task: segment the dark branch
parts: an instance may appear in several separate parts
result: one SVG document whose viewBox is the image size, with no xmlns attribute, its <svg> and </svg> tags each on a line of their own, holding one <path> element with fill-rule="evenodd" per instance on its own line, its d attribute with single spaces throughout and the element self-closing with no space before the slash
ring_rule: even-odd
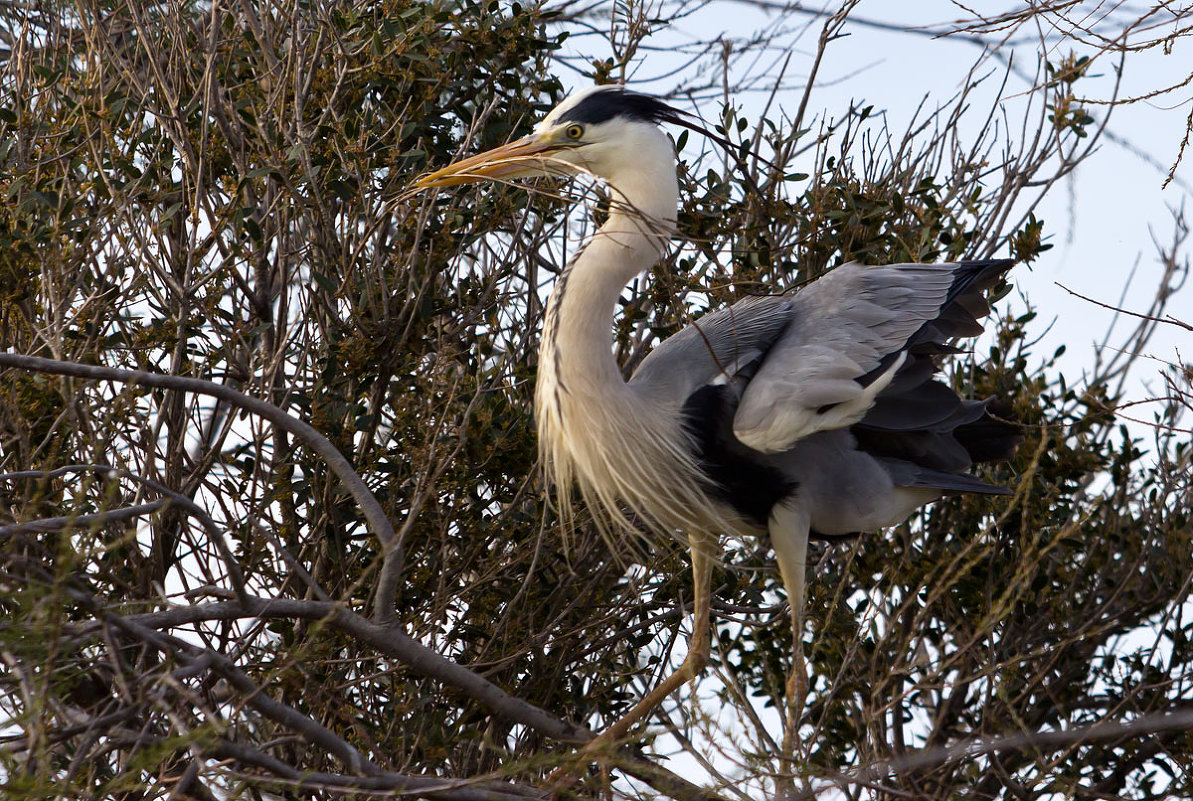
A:
<svg viewBox="0 0 1193 801">
<path fill-rule="evenodd" d="M 28 533 L 52 532 L 70 528 L 84 528 L 131 520 L 154 513 L 169 505 L 169 501 L 159 500 L 143 504 L 104 511 L 98 513 L 60 516 L 0 526 L 0 537 Z"/>
<path fill-rule="evenodd" d="M 388 518 L 376 498 L 352 465 L 326 437 L 307 423 L 288 414 L 277 406 L 223 385 L 201 379 L 82 364 L 11 353 L 0 353 L 0 365 L 32 371 L 196 393 L 214 397 L 264 418 L 299 439 L 321 457 L 349 491 L 361 509 L 371 531 L 380 541 L 385 551 L 385 560 L 402 561 L 401 545 Z M 378 591 L 375 612 L 377 620 L 394 622 L 394 593 L 399 582 L 392 571 L 387 571 L 391 578 L 385 592 Z"/>
</svg>

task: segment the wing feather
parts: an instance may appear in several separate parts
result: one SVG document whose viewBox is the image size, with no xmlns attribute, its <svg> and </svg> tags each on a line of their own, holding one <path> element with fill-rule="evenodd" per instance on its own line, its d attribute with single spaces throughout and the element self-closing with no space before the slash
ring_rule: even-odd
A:
<svg viewBox="0 0 1193 801">
<path fill-rule="evenodd" d="M 941 432 L 973 421 L 982 415 L 933 378 L 936 356 L 956 352 L 946 341 L 982 333 L 981 318 L 990 311 L 982 292 L 991 287 L 1014 262 L 1002 260 L 937 264 L 901 264 L 869 267 L 853 263 L 843 265 L 793 294 L 748 298 L 705 316 L 659 345 L 642 363 L 629 383 L 640 391 L 681 404 L 704 385 L 731 382 L 743 388 L 733 423 L 733 434 L 746 446 L 765 453 L 778 453 L 817 431 L 844 428 L 860 423 L 876 430 Z M 941 461 L 953 461 L 949 453 Z"/>
<path fill-rule="evenodd" d="M 835 270 L 795 295 L 792 321 L 766 355 L 764 361 L 744 392 L 734 424 L 734 434 L 744 443 L 763 452 L 781 452 L 816 431 L 847 427 L 861 420 L 909 359 L 902 358 L 876 376 L 869 375 L 892 356 L 906 350 L 915 336 L 931 323 L 940 331 L 966 330 L 977 323 L 965 309 L 953 309 L 959 264 L 904 264 L 870 267 L 850 263 Z M 952 316 L 941 320 L 942 311 Z"/>
<path fill-rule="evenodd" d="M 695 391 L 708 384 L 724 383 L 737 378 L 745 379 L 756 369 L 760 359 L 778 338 L 791 319 L 794 295 L 749 296 L 732 305 L 707 314 L 659 344 L 640 364 L 630 381 L 632 387 L 661 399 L 682 403 Z"/>
</svg>

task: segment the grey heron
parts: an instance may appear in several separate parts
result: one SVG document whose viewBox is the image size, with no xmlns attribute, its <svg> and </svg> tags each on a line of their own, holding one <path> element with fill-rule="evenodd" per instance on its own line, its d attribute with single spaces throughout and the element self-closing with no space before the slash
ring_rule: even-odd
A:
<svg viewBox="0 0 1193 801">
<path fill-rule="evenodd" d="M 611 348 L 611 325 L 619 297 L 628 283 L 660 259 L 675 231 L 679 196 L 675 150 L 660 124 L 686 124 L 683 113 L 655 97 L 606 85 L 581 91 L 561 102 L 525 137 L 418 178 L 417 190 L 487 180 L 587 173 L 606 181 L 610 195 L 608 218 L 560 273 L 547 304 L 540 347 L 535 401 L 540 450 L 565 512 L 573 481 L 602 527 L 643 525 L 660 536 L 684 535 L 690 548 L 695 586 L 692 637 L 683 665 L 598 738 L 605 745 L 620 738 L 679 686 L 700 673 L 708 657 L 710 579 L 723 536 L 769 536 L 788 599 L 796 647 L 801 643 L 807 541 L 876 530 L 901 523 L 918 508 L 948 493 L 1006 493 L 966 472 L 976 463 L 1009 458 L 1019 439 L 1017 426 L 992 417 L 983 401 L 965 400 L 935 377 L 941 357 L 955 351 L 948 341 L 978 335 L 988 308 L 984 295 L 1014 263 L 1010 260 L 871 266 L 846 263 L 796 292 L 747 298 L 705 315 L 656 347 L 626 382 Z M 795 671 L 788 683 L 789 702 L 795 687 Z"/>
</svg>

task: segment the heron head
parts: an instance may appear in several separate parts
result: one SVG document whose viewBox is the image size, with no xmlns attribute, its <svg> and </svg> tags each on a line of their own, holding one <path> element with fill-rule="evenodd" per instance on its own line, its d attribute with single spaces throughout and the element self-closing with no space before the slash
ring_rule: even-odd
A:
<svg viewBox="0 0 1193 801">
<path fill-rule="evenodd" d="M 621 174 L 666 161 L 674 168 L 674 153 L 668 140 L 657 126 L 664 122 L 682 122 L 682 112 L 651 96 L 626 90 L 618 86 L 600 86 L 583 90 L 566 98 L 541 121 L 530 135 L 489 151 L 461 160 L 447 167 L 420 177 L 414 184 L 417 189 L 447 186 L 480 181 L 556 175 L 570 175 L 587 172 L 615 182 Z"/>
</svg>

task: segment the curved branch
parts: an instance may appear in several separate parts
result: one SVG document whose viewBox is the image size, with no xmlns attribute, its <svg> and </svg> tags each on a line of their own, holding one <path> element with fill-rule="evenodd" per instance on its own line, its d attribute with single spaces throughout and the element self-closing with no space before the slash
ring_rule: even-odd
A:
<svg viewBox="0 0 1193 801">
<path fill-rule="evenodd" d="M 532 787 L 480 777 L 464 779 L 406 774 L 384 771 L 365 776 L 304 771 L 255 747 L 217 738 L 200 741 L 194 748 L 204 756 L 236 763 L 242 768 L 257 768 L 272 775 L 253 775 L 252 780 L 268 786 L 279 785 L 306 790 L 330 790 L 337 793 L 348 793 L 355 797 L 377 793 L 389 798 L 397 795 L 446 801 L 545 801 L 547 793 Z M 108 730 L 112 741 L 154 745 L 169 748 L 174 744 L 139 729 L 117 726 Z M 72 718 L 81 719 L 84 714 L 72 709 Z M 94 725 L 101 719 L 95 718 L 79 725 Z M 181 778 L 176 787 L 184 786 Z"/>
<path fill-rule="evenodd" d="M 332 790 L 337 792 L 364 793 L 375 791 L 390 795 L 395 792 L 414 796 L 455 801 L 525 801 L 546 799 L 547 793 L 519 785 L 409 775 L 386 772 L 373 776 L 349 776 L 319 772 L 299 771 L 289 764 L 257 749 L 222 740 L 207 750 L 216 758 L 233 760 L 244 765 L 252 765 L 269 771 L 274 776 L 264 779 L 271 784 L 281 784 L 303 790 Z"/>
<path fill-rule="evenodd" d="M 221 676 L 244 697 L 246 705 L 264 716 L 302 735 L 307 741 L 324 749 L 354 771 L 376 777 L 384 772 L 350 743 L 314 719 L 264 693 L 261 687 L 228 657 L 214 650 L 189 643 L 169 634 L 165 634 L 114 613 L 106 612 L 101 615 L 104 621 L 129 633 L 165 653 L 169 652 L 182 662 L 183 669 L 198 672 L 211 669 Z M 83 595 L 79 600 L 93 600 Z"/>
<path fill-rule="evenodd" d="M 169 505 L 169 501 L 163 499 L 129 507 L 123 507 L 90 514 L 80 514 L 38 519 L 4 526 L 0 526 L 0 537 L 17 535 L 21 533 L 52 532 L 68 528 L 83 528 L 95 525 L 132 520 L 158 511 Z"/>
<path fill-rule="evenodd" d="M 831 784 L 842 786 L 854 784 L 866 786 L 886 776 L 937 767 L 969 758 L 1025 750 L 1034 753 L 1054 749 L 1065 749 L 1089 744 L 1113 742 L 1135 737 L 1166 732 L 1186 731 L 1193 727 L 1193 707 L 1145 715 L 1128 722 L 1105 720 L 1091 725 L 1062 730 L 1024 732 L 1005 736 L 964 740 L 951 745 L 924 749 L 899 757 L 874 763 L 853 773 L 834 777 Z M 813 799 L 826 788 L 822 786 L 808 789 L 797 795 L 795 799 Z"/>
<path fill-rule="evenodd" d="M 298 439 L 314 451 L 346 487 L 362 511 L 369 529 L 379 540 L 384 550 L 386 566 L 400 565 L 402 561 L 402 547 L 387 516 L 376 498 L 352 465 L 326 437 L 312 426 L 270 403 L 248 395 L 226 386 L 202 379 L 75 363 L 12 353 L 0 353 L 0 365 L 24 370 L 189 392 L 214 397 L 265 419 Z M 401 571 L 384 569 L 388 580 L 378 589 L 375 606 L 375 616 L 379 621 L 393 622 L 395 617 L 393 600 L 400 580 L 395 574 Z"/>
<path fill-rule="evenodd" d="M 128 616 L 121 620 L 132 626 L 144 629 L 165 628 L 208 620 L 231 620 L 250 617 L 263 618 L 298 618 L 323 621 L 335 629 L 376 647 L 381 653 L 399 660 L 420 674 L 452 686 L 500 717 L 529 727 L 551 739 L 573 744 L 587 743 L 596 736 L 587 728 L 559 718 L 527 702 L 512 696 L 467 668 L 449 660 L 393 628 L 375 623 L 333 602 L 249 597 L 247 604 L 237 601 L 219 602 Z M 720 795 L 699 786 L 631 751 L 622 751 L 616 765 L 627 774 L 647 783 L 663 794 L 684 801 L 725 801 Z M 380 789 L 393 777 L 387 773 L 366 780 L 304 774 L 303 780 L 312 780 L 312 785 L 344 786 L 346 781 L 361 789 Z M 78 627 L 79 633 L 86 633 L 103 625 L 98 621 Z M 453 797 L 464 799 L 457 789 Z"/>
<path fill-rule="evenodd" d="M 452 686 L 493 713 L 507 720 L 525 725 L 551 739 L 574 744 L 585 744 L 596 736 L 586 728 L 559 718 L 529 703 L 511 695 L 467 668 L 446 658 L 393 627 L 376 623 L 333 602 L 290 599 L 272 599 L 249 596 L 245 601 L 232 601 L 181 607 L 158 612 L 130 615 L 124 618 L 132 624 L 154 629 L 168 628 L 202 621 L 239 619 L 250 617 L 319 620 L 376 648 L 386 655 L 399 660 L 420 674 Z M 81 634 L 99 626 L 97 622 L 80 628 Z"/>
</svg>

